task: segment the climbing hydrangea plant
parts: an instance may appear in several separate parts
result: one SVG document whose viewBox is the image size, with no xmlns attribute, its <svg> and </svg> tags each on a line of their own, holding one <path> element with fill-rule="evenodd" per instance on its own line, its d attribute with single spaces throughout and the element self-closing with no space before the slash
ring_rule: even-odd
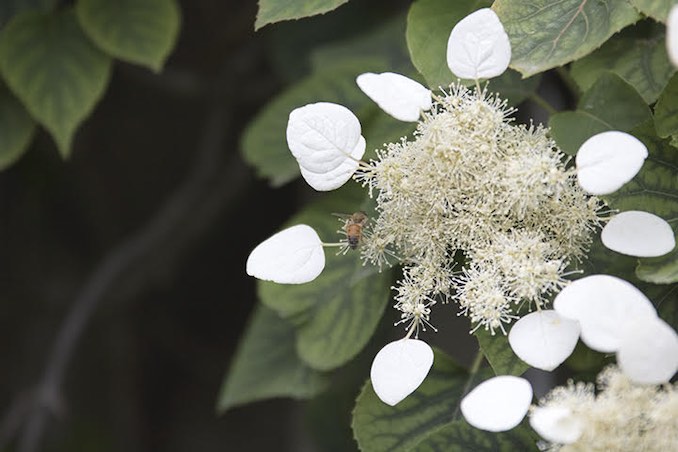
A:
<svg viewBox="0 0 678 452">
<path fill-rule="evenodd" d="M 558 66 L 561 79 L 578 95 L 584 82 L 573 76 L 566 64 L 589 55 L 621 29 L 647 15 L 661 22 L 669 16 L 662 58 L 672 60 L 678 37 L 668 10 L 658 13 L 646 2 L 623 2 L 608 10 L 607 21 L 599 20 L 597 6 L 573 1 L 536 6 L 502 1 L 478 10 L 469 1 L 453 7 L 436 0 L 418 0 L 410 9 L 407 34 L 412 61 L 426 79 L 437 80 L 449 69 L 449 85 L 430 89 L 396 72 L 359 72 L 355 80 L 359 89 L 395 120 L 417 123 L 412 134 L 376 147 L 351 109 L 323 98 L 290 107 L 285 140 L 301 175 L 315 190 L 343 192 L 352 178 L 368 193 L 354 215 L 342 217 L 339 242 L 322 220 L 318 229 L 298 222 L 259 244 L 248 258 L 247 273 L 263 280 L 296 285 L 278 299 L 265 295 L 279 289 L 262 289 L 263 302 L 289 324 L 289 337 L 295 342 L 297 375 L 332 369 L 316 356 L 341 346 L 348 362 L 365 344 L 352 347 L 350 337 L 327 332 L 328 337 L 309 345 L 309 331 L 340 328 L 327 319 L 344 309 L 353 312 L 356 292 L 349 286 L 344 302 L 335 302 L 337 289 L 321 285 L 360 280 L 398 267 L 402 273 L 391 288 L 392 302 L 406 335 L 382 347 L 372 358 L 370 378 L 357 400 L 351 425 L 361 450 L 537 450 L 538 446 L 558 450 L 602 450 L 629 443 L 643 450 L 663 450 L 678 440 L 678 425 L 664 420 L 678 417 L 674 386 L 668 384 L 678 370 L 678 336 L 675 324 L 646 295 L 661 297 L 675 320 L 676 299 L 665 300 L 677 280 L 674 230 L 670 221 L 678 217 L 678 208 L 665 200 L 677 194 L 675 132 L 664 112 L 668 103 L 678 104 L 672 94 L 674 79 L 666 80 L 653 117 L 642 113 L 648 109 L 623 66 L 623 55 L 616 55 L 607 75 L 621 91 L 595 83 L 575 112 L 556 112 L 533 90 L 524 95 L 552 114 L 553 126 L 518 123 L 500 88 L 531 90 L 506 71 L 510 65 L 528 76 Z M 556 389 L 534 406 L 531 382 L 518 376 L 529 366 L 552 372 L 572 355 L 579 339 L 592 351 L 615 354 L 617 366 L 586 368 L 597 376 L 601 393 L 596 395 L 591 384 L 572 382 Z M 444 353 L 427 345 L 439 316 L 452 314 L 443 304 L 457 305 L 456 313 L 469 318 L 469 331 L 479 336 L 480 350 L 468 373 L 452 363 Z M 603 246 L 615 253 L 655 260 L 640 262 L 642 291 L 631 282 L 633 267 L 618 268 Z M 434 25 L 431 57 L 417 52 L 421 18 Z M 226 379 L 221 405 L 224 409 L 247 400 L 234 399 L 240 382 L 232 377 Z M 604 110 L 612 101 L 616 107 L 641 104 L 638 115 Z M 361 315 L 340 317 L 342 328 L 359 328 Z M 555 26 L 529 35 L 525 26 L 548 22 Z M 584 24 L 593 29 L 586 43 L 579 40 L 577 32 Z M 496 376 L 487 379 L 481 367 L 486 358 Z M 233 366 L 237 372 L 248 358 L 242 349 Z M 328 275 L 340 261 L 358 263 Z M 565 123 L 573 136 L 559 142 Z M 521 424 L 529 409 L 531 431 Z M 279 386 L 273 395 L 291 395 Z M 574 160 L 567 152 L 577 143 Z M 338 255 L 324 251 L 336 246 Z"/>
</svg>

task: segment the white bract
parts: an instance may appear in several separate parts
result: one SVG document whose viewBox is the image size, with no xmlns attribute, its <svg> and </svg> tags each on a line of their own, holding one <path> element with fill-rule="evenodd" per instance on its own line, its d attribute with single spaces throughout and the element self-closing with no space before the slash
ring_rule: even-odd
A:
<svg viewBox="0 0 678 452">
<path fill-rule="evenodd" d="M 287 141 L 289 148 L 299 164 L 302 175 L 309 185 L 319 191 L 335 190 L 349 180 L 357 168 L 365 151 L 366 143 L 361 134 L 361 126 L 357 117 L 346 107 L 334 103 L 320 102 L 294 109 L 290 114 L 287 129 Z"/>
<path fill-rule="evenodd" d="M 641 317 L 628 328 L 617 353 L 617 361 L 623 373 L 631 380 L 640 384 L 649 384 L 653 385 L 668 382 L 678 370 L 678 335 L 668 324 L 658 317 L 645 318 Z"/>
<path fill-rule="evenodd" d="M 468 423 L 477 428 L 488 431 L 495 432 L 510 430 L 520 423 L 528 411 L 532 398 L 532 388 L 528 381 L 522 378 L 513 376 L 498 376 L 483 382 L 466 395 L 462 400 L 460 406 L 462 414 Z"/>
<path fill-rule="evenodd" d="M 411 122 L 419 120 L 421 111 L 429 110 L 432 104 L 431 91 L 417 82 L 397 73 L 386 72 L 381 74 L 369 73 L 363 73 L 356 78 L 356 82 L 361 90 L 376 103 L 385 112 L 398 120 Z"/>
<path fill-rule="evenodd" d="M 580 186 L 589 193 L 595 195 L 602 195 L 612 193 L 629 181 L 638 173 L 648 155 L 648 150 L 642 142 L 633 136 L 619 131 L 606 131 L 593 136 L 584 142 L 579 149 L 576 157 L 577 175 Z"/>
<path fill-rule="evenodd" d="M 302 284 L 313 280 L 324 270 L 325 256 L 321 240 L 315 230 L 307 225 L 300 224 L 281 231 L 272 236 L 257 246 L 250 254 L 247 260 L 246 268 L 247 274 L 263 280 L 286 284 Z"/>
<path fill-rule="evenodd" d="M 609 221 L 601 232 L 601 238 L 604 245 L 611 250 L 627 255 L 639 257 L 654 257 L 663 255 L 671 251 L 675 246 L 675 238 L 671 227 L 665 220 L 651 213 L 640 211 L 626 211 L 618 214 Z"/>
<path fill-rule="evenodd" d="M 558 367 L 573 351 L 579 338 L 580 328 L 578 322 L 561 316 L 554 310 L 541 310 L 522 317 L 512 328 L 508 336 L 509 344 L 516 355 L 530 366 L 547 371 L 551 371 Z"/>
<path fill-rule="evenodd" d="M 678 5 L 674 5 L 671 9 L 667 19 L 666 28 L 666 43 L 668 56 L 673 65 L 678 67 Z"/>
<path fill-rule="evenodd" d="M 613 352 L 618 350 L 629 326 L 639 318 L 656 317 L 656 310 L 650 301 L 636 287 L 624 280 L 610 275 L 592 275 L 573 282 L 563 289 L 556 297 L 554 301 L 554 310 L 562 316 L 579 321 L 581 328 L 581 339 L 586 345 L 595 350 L 606 353 Z"/>
<path fill-rule="evenodd" d="M 433 363 L 434 355 L 430 346 L 421 340 L 406 338 L 389 343 L 378 352 L 373 361 L 370 376 L 373 388 L 378 397 L 386 404 L 393 406 L 400 402 L 419 387 L 427 375 Z"/>
<path fill-rule="evenodd" d="M 462 79 L 488 79 L 502 74 L 507 68 L 511 58 L 511 46 L 507 35 L 496 13 L 488 8 L 483 8 L 467 16 L 456 24 L 452 30 L 448 40 L 447 53 L 447 64 L 451 71 L 458 77 Z"/>
<path fill-rule="evenodd" d="M 567 407 L 553 406 L 548 407 L 534 407 L 530 415 L 530 425 L 542 438 L 553 443 L 564 444 L 569 444 L 573 443 L 579 439 L 584 429 L 583 423 Z"/>
</svg>

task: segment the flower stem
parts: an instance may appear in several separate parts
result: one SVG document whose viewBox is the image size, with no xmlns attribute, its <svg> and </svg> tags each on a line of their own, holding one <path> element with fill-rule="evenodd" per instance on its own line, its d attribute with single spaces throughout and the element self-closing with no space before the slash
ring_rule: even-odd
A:
<svg viewBox="0 0 678 452">
<path fill-rule="evenodd" d="M 549 115 L 551 115 L 557 113 L 558 111 L 542 97 L 538 94 L 536 93 L 532 93 L 529 98 L 530 100 L 547 111 Z"/>
</svg>

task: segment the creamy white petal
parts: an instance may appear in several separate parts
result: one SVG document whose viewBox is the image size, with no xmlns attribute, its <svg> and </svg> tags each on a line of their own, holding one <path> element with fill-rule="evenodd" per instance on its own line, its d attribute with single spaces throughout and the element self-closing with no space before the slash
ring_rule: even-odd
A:
<svg viewBox="0 0 678 452">
<path fill-rule="evenodd" d="M 678 67 L 678 5 L 674 5 L 671 9 L 666 24 L 666 42 L 667 52 L 670 60 L 674 66 Z"/>
<path fill-rule="evenodd" d="M 285 284 L 302 284 L 313 280 L 324 270 L 325 256 L 321 240 L 315 230 L 307 225 L 300 224 L 291 227 L 277 233 L 258 245 L 250 254 L 247 260 L 246 273 L 259 279 Z"/>
<path fill-rule="evenodd" d="M 511 48 L 508 36 L 496 13 L 488 8 L 483 8 L 467 16 L 456 24 L 452 30 L 448 40 L 447 53 L 447 64 L 453 74 L 462 79 L 486 79 L 495 77 L 502 74 L 508 67 L 511 57 Z"/>
<path fill-rule="evenodd" d="M 554 309 L 562 316 L 579 321 L 581 329 L 581 339 L 586 345 L 595 350 L 607 353 L 617 351 L 623 338 L 625 329 L 631 320 L 641 317 L 651 317 L 656 316 L 656 310 L 648 298 L 634 286 L 623 279 L 608 275 L 592 275 L 573 282 L 563 289 L 556 297 L 554 301 Z"/>
<path fill-rule="evenodd" d="M 528 411 L 532 398 L 532 388 L 528 381 L 522 378 L 513 376 L 498 376 L 483 382 L 466 395 L 462 400 L 460 406 L 463 416 L 470 425 L 483 430 L 494 432 L 510 430 L 520 423 Z"/>
<path fill-rule="evenodd" d="M 582 433 L 584 426 L 582 422 L 578 417 L 574 416 L 570 409 L 563 407 L 554 406 L 550 407 L 535 407 L 530 416 L 530 425 L 542 438 L 552 443 L 565 444 L 571 444 L 578 440 Z"/>
<path fill-rule="evenodd" d="M 663 255 L 671 251 L 675 246 L 675 238 L 672 228 L 665 220 L 651 213 L 640 211 L 625 211 L 616 215 L 606 224 L 601 233 L 602 242 L 609 249 L 627 255 L 639 257 L 654 257 Z"/>
<path fill-rule="evenodd" d="M 378 352 L 373 361 L 370 376 L 373 388 L 378 397 L 385 403 L 392 407 L 404 399 L 419 387 L 427 375 L 433 364 L 434 355 L 430 346 L 421 340 L 413 339 L 403 339 L 389 343 Z"/>
<path fill-rule="evenodd" d="M 350 179 L 365 151 L 365 141 L 361 134 L 361 127 L 358 118 L 346 107 L 334 103 L 320 102 L 298 108 L 290 112 L 287 129 L 287 140 L 289 148 L 299 164 L 303 176 L 312 187 L 320 191 L 336 189 Z"/>
<path fill-rule="evenodd" d="M 626 329 L 624 337 L 617 353 L 617 361 L 623 373 L 636 383 L 655 385 L 669 381 L 678 370 L 678 334 L 664 321 L 658 317 L 646 318 L 641 317 Z"/>
<path fill-rule="evenodd" d="M 648 155 L 648 150 L 642 142 L 633 136 L 619 131 L 606 131 L 593 136 L 584 142 L 579 149 L 576 158 L 577 174 L 580 186 L 589 193 L 595 195 L 602 195 L 612 193 L 629 181 L 638 173 Z"/>
<path fill-rule="evenodd" d="M 579 338 L 580 328 L 578 321 L 563 317 L 553 310 L 543 310 L 528 314 L 515 323 L 511 329 L 508 338 L 511 348 L 518 357 L 531 366 L 542 370 L 551 371 L 555 369 L 571 355 Z"/>
<path fill-rule="evenodd" d="M 419 119 L 421 111 L 429 110 L 432 104 L 431 91 L 416 81 L 397 73 L 386 72 L 381 74 L 369 73 L 363 73 L 356 78 L 356 82 L 361 90 L 376 103 L 380 108 L 393 117 L 402 121 L 414 122 Z"/>
</svg>

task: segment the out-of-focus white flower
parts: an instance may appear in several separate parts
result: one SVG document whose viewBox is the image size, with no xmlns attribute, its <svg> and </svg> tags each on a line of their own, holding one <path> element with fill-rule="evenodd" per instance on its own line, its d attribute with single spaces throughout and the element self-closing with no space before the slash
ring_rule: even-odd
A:
<svg viewBox="0 0 678 452">
<path fill-rule="evenodd" d="M 277 233 L 258 245 L 249 255 L 246 266 L 247 274 L 263 280 L 286 284 L 302 284 L 313 280 L 324 270 L 325 258 L 322 242 L 314 229 L 307 225 L 300 224 L 291 227 Z"/>
<path fill-rule="evenodd" d="M 654 257 L 663 255 L 671 251 L 675 246 L 675 238 L 672 228 L 665 220 L 651 213 L 640 211 L 625 211 L 616 215 L 606 224 L 601 233 L 601 240 L 608 249 L 627 255 L 639 257 Z"/>
<path fill-rule="evenodd" d="M 622 279 L 608 275 L 592 275 L 573 282 L 562 290 L 556 297 L 554 301 L 554 308 L 561 316 L 579 321 L 581 328 L 581 338 L 586 345 L 595 350 L 606 353 L 617 351 L 631 323 L 642 317 L 656 317 L 656 310 L 650 301 L 633 285 Z"/>
<path fill-rule="evenodd" d="M 554 310 L 541 310 L 529 314 L 521 318 L 512 328 L 508 336 L 509 344 L 516 355 L 530 366 L 547 371 L 551 371 L 555 369 L 571 355 L 579 338 L 580 327 L 578 322 L 561 316 Z"/>
<path fill-rule="evenodd" d="M 385 403 L 391 406 L 395 406 L 418 388 L 426 377 L 433 364 L 434 356 L 431 346 L 420 340 L 406 338 L 389 343 L 380 350 L 375 357 L 372 364 L 370 377 L 373 388 L 378 397 Z"/>
<path fill-rule="evenodd" d="M 462 414 L 468 423 L 477 428 L 488 431 L 495 432 L 510 430 L 519 424 L 525 416 L 529 408 L 533 395 L 532 388 L 529 382 L 523 378 L 512 376 L 497 376 L 483 382 L 466 395 L 462 400 L 460 406 Z"/>
<path fill-rule="evenodd" d="M 667 19 L 666 28 L 667 26 L 666 35 L 666 42 L 667 52 L 670 60 L 674 66 L 678 67 L 678 5 L 674 5 L 671 9 Z"/>
<path fill-rule="evenodd" d="M 612 366 L 605 369 L 597 376 L 598 392 L 592 384 L 568 382 L 566 386 L 556 387 L 531 410 L 530 424 L 539 435 L 552 444 L 545 444 L 543 449 L 564 452 L 595 451 L 634 451 L 655 452 L 674 451 L 678 442 L 678 393 L 676 385 L 665 384 L 660 386 L 637 385 L 616 367 Z"/>
<path fill-rule="evenodd" d="M 348 109 L 341 105 L 325 102 L 318 102 L 295 109 L 290 113 L 287 128 L 287 142 L 290 150 L 300 166 L 301 174 L 310 186 L 319 191 L 328 191 L 338 188 L 348 181 L 356 170 L 365 151 L 366 143 L 361 133 L 361 126 L 357 117 Z"/>
<path fill-rule="evenodd" d="M 628 327 L 617 352 L 617 363 L 624 374 L 635 383 L 653 385 L 668 382 L 678 370 L 678 333 L 659 317 L 652 317 L 646 318 L 642 317 Z"/>
<path fill-rule="evenodd" d="M 413 122 L 418 120 L 422 111 L 428 111 L 432 105 L 431 91 L 412 79 L 396 73 L 386 72 L 381 74 L 369 73 L 363 73 L 356 78 L 356 82 L 361 90 L 376 103 L 380 108 L 393 117 L 401 121 Z"/>
<path fill-rule="evenodd" d="M 576 156 L 577 176 L 581 187 L 590 194 L 601 195 L 612 193 L 629 181 L 638 173 L 648 155 L 648 150 L 642 142 L 633 136 L 619 131 L 607 131 L 592 136 L 581 145 Z"/>
<path fill-rule="evenodd" d="M 535 407 L 530 414 L 530 425 L 542 438 L 553 443 L 566 444 L 571 444 L 578 440 L 582 433 L 584 428 L 582 420 L 579 416 L 574 415 L 569 408 L 560 406 L 554 406 L 550 407 Z"/>
<path fill-rule="evenodd" d="M 501 75 L 508 67 L 511 57 L 511 48 L 508 36 L 496 13 L 487 7 L 473 12 L 457 23 L 452 30 L 448 40 L 447 53 L 447 64 L 453 74 L 462 79 L 488 79 Z"/>
</svg>

